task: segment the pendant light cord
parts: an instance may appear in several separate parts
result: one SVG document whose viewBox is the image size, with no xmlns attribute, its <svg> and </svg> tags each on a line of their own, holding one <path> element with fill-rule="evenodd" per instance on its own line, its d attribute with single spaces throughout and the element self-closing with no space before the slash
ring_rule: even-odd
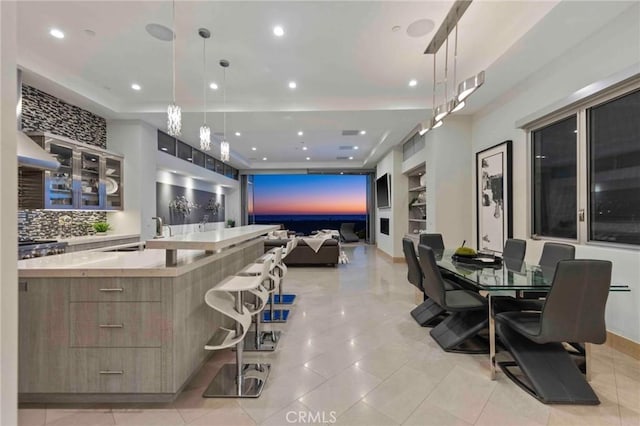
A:
<svg viewBox="0 0 640 426">
<path fill-rule="evenodd" d="M 457 59 L 458 37 L 458 29 L 457 24 L 456 22 L 455 29 L 455 34 L 454 55 L 454 61 L 453 82 L 453 87 L 452 87 L 455 96 L 455 94 L 457 79 Z"/>
<path fill-rule="evenodd" d="M 176 105 L 175 84 L 176 68 L 175 51 L 176 37 L 175 14 L 175 0 L 172 0 L 172 22 L 173 30 L 172 53 L 172 86 L 173 104 Z"/>
<path fill-rule="evenodd" d="M 447 107 L 448 83 L 448 40 L 449 38 L 447 34 L 447 36 L 445 46 L 445 65 L 444 70 L 445 68 L 444 83 L 443 104 L 447 109 Z"/>
<path fill-rule="evenodd" d="M 224 107 L 223 114 L 223 137 L 225 141 L 226 139 L 226 67 L 223 67 L 223 103 Z"/>
<path fill-rule="evenodd" d="M 435 100 L 436 80 L 436 53 L 434 53 L 433 56 L 433 78 L 432 99 L 432 117 L 434 120 L 435 116 L 435 107 L 436 109 Z"/>
<path fill-rule="evenodd" d="M 206 125 L 207 108 L 207 104 L 206 99 L 207 99 L 206 90 L 206 38 L 203 37 L 203 109 L 204 121 L 204 125 Z"/>
</svg>

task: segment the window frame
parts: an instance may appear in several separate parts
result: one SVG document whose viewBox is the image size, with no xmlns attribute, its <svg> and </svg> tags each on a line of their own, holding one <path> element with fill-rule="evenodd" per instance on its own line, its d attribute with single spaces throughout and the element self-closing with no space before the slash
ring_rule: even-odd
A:
<svg viewBox="0 0 640 426">
<path fill-rule="evenodd" d="M 591 177 L 588 126 L 588 109 L 595 107 L 640 90 L 640 75 L 636 75 L 632 78 L 620 83 L 611 85 L 598 92 L 536 119 L 521 127 L 526 131 L 527 155 L 527 235 L 533 240 L 563 242 L 573 244 L 640 251 L 640 245 L 592 240 L 590 238 L 590 185 Z M 534 234 L 534 177 L 533 132 L 574 115 L 577 119 L 577 166 L 576 199 L 577 239 L 571 239 L 538 235 Z M 580 220 L 581 215 L 584 215 L 584 220 Z"/>
</svg>

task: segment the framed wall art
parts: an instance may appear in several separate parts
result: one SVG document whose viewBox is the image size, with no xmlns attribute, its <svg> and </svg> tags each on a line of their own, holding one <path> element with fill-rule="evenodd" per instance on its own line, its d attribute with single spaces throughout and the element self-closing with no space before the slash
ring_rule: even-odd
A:
<svg viewBox="0 0 640 426">
<path fill-rule="evenodd" d="M 476 212 L 477 246 L 479 250 L 502 253 L 506 239 L 511 238 L 513 234 L 512 201 L 512 141 L 509 140 L 476 153 Z"/>
</svg>

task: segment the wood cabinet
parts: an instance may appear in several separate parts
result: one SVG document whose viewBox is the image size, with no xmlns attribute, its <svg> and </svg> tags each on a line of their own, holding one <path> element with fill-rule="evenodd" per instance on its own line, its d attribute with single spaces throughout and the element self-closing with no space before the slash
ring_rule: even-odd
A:
<svg viewBox="0 0 640 426">
<path fill-rule="evenodd" d="M 225 277 L 234 274 L 264 253 L 264 244 L 261 238 L 236 245 L 219 254 L 214 254 L 211 261 L 177 276 L 67 277 L 20 278 L 19 286 L 19 401 L 24 402 L 170 402 L 213 353 L 203 348 L 220 326 L 232 327 L 231 321 L 209 307 L 204 301 L 204 294 Z"/>
<path fill-rule="evenodd" d="M 426 230 L 426 213 L 427 209 L 426 198 L 426 187 L 424 183 L 425 175 L 425 165 L 423 164 L 407 173 L 408 183 L 408 198 L 409 202 L 408 211 L 408 223 L 407 232 L 410 234 L 415 234 Z"/>
<path fill-rule="evenodd" d="M 47 133 L 36 132 L 28 134 L 33 140 L 58 159 L 60 166 L 56 171 L 38 171 L 25 168 L 20 171 L 19 184 L 27 196 L 20 199 L 19 208 L 46 209 L 118 210 L 123 210 L 123 156 L 99 148 Z"/>
</svg>

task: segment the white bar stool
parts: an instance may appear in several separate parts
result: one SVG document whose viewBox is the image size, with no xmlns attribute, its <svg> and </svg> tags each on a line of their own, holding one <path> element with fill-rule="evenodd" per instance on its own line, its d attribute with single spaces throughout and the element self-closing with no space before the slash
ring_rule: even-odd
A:
<svg viewBox="0 0 640 426">
<path fill-rule="evenodd" d="M 249 331 L 245 340 L 244 351 L 272 351 L 276 348 L 280 332 L 276 331 L 264 332 L 260 330 L 260 325 L 262 321 L 262 313 L 267 304 L 270 295 L 274 294 L 280 281 L 279 275 L 274 274 L 276 253 L 269 253 L 268 256 L 261 257 L 262 263 L 252 263 L 239 272 L 237 275 L 242 276 L 255 276 L 261 278 L 261 285 L 258 289 L 250 291 L 255 297 L 255 305 L 249 309 L 255 320 L 255 331 Z M 270 337 L 270 342 L 265 342 L 266 336 Z"/>
<path fill-rule="evenodd" d="M 218 350 L 227 348 L 235 345 L 236 351 L 236 364 L 224 364 L 202 395 L 207 398 L 224 397 L 256 398 L 260 396 L 270 370 L 270 364 L 243 364 L 243 356 L 244 338 L 251 324 L 251 313 L 244 308 L 243 292 L 257 290 L 261 284 L 261 278 L 256 276 L 229 276 L 205 293 L 205 302 L 214 310 L 235 321 L 235 331 L 222 327 L 218 329 L 204 347 L 207 350 Z"/>
<path fill-rule="evenodd" d="M 296 294 L 284 294 L 283 291 L 282 282 L 281 284 L 279 294 L 274 296 L 274 303 L 282 305 L 292 305 L 296 298 Z M 296 247 L 298 243 L 298 239 L 294 237 L 290 240 L 285 249 L 283 253 L 283 259 L 285 259 Z M 284 272 L 286 275 L 286 266 L 283 262 L 284 269 L 285 268 Z"/>
<path fill-rule="evenodd" d="M 290 252 L 294 243 L 290 240 L 287 244 L 286 248 L 279 247 L 272 250 L 268 253 L 273 253 L 275 256 L 273 260 L 274 264 L 274 271 L 273 275 L 278 277 L 279 281 L 277 286 L 279 291 L 280 291 L 285 276 L 287 272 L 287 268 L 283 261 L 283 254 L 287 248 Z M 274 307 L 275 302 L 274 299 L 275 294 L 272 294 L 269 301 L 269 310 L 265 310 L 263 313 L 263 323 L 286 323 L 290 312 L 289 310 L 281 309 L 276 310 Z M 262 260 L 261 257 L 258 262 Z"/>
</svg>

